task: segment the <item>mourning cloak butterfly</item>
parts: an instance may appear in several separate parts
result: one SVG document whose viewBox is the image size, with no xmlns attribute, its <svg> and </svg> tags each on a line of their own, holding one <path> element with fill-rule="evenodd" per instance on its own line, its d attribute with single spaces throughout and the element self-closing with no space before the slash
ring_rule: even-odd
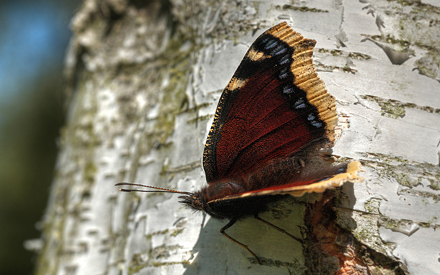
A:
<svg viewBox="0 0 440 275">
<path fill-rule="evenodd" d="M 120 191 L 169 192 L 184 194 L 180 196 L 181 202 L 196 210 L 201 210 L 218 219 L 227 219 L 231 220 L 219 231 L 226 237 L 246 249 L 260 262 L 259 258 L 245 245 L 228 235 L 225 231 L 240 219 L 252 216 L 300 241 L 283 230 L 260 218 L 257 214 L 268 209 L 268 204 L 284 195 L 299 196 L 311 192 L 323 192 L 328 189 L 340 186 L 346 181 L 357 182 L 362 180 L 358 175 L 360 163 L 356 161 L 344 164 L 333 165 L 323 157 L 329 154 L 334 142 L 334 128 L 337 122 L 337 116 L 334 98 L 328 93 L 322 80 L 317 76 L 312 61 L 313 49 L 316 41 L 304 38 L 283 22 L 273 27 L 264 33 L 253 43 L 221 96 L 203 154 L 203 164 L 208 184 L 199 191 L 192 193 L 130 183 L 118 183 L 119 186 L 130 185 L 146 187 L 156 189 L 153 191 L 124 189 Z"/>
</svg>

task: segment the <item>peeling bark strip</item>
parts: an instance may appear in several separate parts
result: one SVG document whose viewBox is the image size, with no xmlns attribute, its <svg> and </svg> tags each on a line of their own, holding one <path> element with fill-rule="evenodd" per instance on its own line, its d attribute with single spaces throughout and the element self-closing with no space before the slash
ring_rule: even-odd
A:
<svg viewBox="0 0 440 275">
<path fill-rule="evenodd" d="M 200 158 L 215 108 L 221 93 L 249 46 L 267 28 L 285 21 L 305 36 L 318 41 L 314 54 L 314 64 L 327 89 L 336 99 L 339 122 L 336 127 L 334 153 L 342 160 L 357 159 L 362 161 L 366 183 L 345 186 L 338 198 L 334 214 L 323 206 L 324 215 L 321 221 L 315 221 L 306 235 L 309 240 L 322 239 L 318 222 L 327 225 L 337 245 L 328 247 L 336 256 L 322 256 L 323 261 L 334 263 L 335 270 L 350 267 L 351 259 L 359 267 L 396 273 L 405 264 L 410 274 L 437 274 L 439 269 L 440 225 L 439 219 L 440 177 L 439 157 L 440 127 L 439 65 L 440 7 L 433 0 L 387 1 L 311 1 L 275 3 L 269 0 L 245 1 L 188 0 L 104 1 L 86 0 L 72 21 L 73 36 L 66 58 L 66 74 L 71 95 L 68 118 L 60 142 L 60 151 L 50 200 L 42 224 L 44 246 L 39 255 L 37 274 L 226 274 L 232 272 L 239 274 L 305 274 L 313 259 L 308 256 L 323 249 L 311 249 L 326 245 L 310 243 L 304 248 L 292 238 L 280 237 L 280 232 L 270 229 L 254 219 L 243 220 L 239 229 L 230 228 L 227 232 L 263 255 L 264 266 L 248 261 L 248 253 L 218 234 L 218 229 L 226 224 L 190 212 L 176 203 L 175 198 L 166 194 L 146 195 L 120 195 L 114 188 L 115 182 L 128 181 L 187 191 L 197 190 L 205 183 Z M 298 237 L 305 222 L 305 202 L 288 200 L 278 202 L 276 207 L 259 216 Z M 333 233 L 342 234 L 341 241 Z"/>
<path fill-rule="evenodd" d="M 404 264 L 397 259 L 391 258 L 360 243 L 352 233 L 340 227 L 337 222 L 337 215 L 334 210 L 336 206 L 336 201 L 335 192 L 327 191 L 321 200 L 315 203 L 311 203 L 307 205 L 305 215 L 305 227 L 306 243 L 305 252 L 306 265 L 308 268 L 307 274 L 396 274 L 400 275 L 409 274 Z"/>
</svg>

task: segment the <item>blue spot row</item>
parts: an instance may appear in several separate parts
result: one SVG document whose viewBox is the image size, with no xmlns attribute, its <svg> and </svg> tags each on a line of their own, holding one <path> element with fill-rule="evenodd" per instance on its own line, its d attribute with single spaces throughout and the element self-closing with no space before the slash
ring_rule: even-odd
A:
<svg viewBox="0 0 440 275">
<path fill-rule="evenodd" d="M 298 112 L 307 122 L 309 128 L 321 129 L 324 127 L 324 123 L 318 116 L 316 108 L 308 102 L 306 97 L 306 93 L 293 84 L 285 84 L 281 89 L 284 96 L 288 97 L 292 105 L 292 109 Z M 283 72 L 287 72 L 287 68 L 283 68 L 280 72 L 280 78 Z"/>
</svg>

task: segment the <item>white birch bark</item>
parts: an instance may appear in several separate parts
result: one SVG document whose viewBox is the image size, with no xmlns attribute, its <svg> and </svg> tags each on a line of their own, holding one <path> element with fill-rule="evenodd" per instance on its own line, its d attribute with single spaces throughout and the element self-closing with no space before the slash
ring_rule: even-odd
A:
<svg viewBox="0 0 440 275">
<path fill-rule="evenodd" d="M 173 194 L 120 193 L 114 185 L 121 180 L 193 192 L 206 184 L 201 164 L 203 146 L 220 95 L 248 48 L 260 33 L 284 20 L 305 37 L 316 40 L 314 63 L 329 92 L 336 98 L 339 118 L 339 136 L 334 151 L 337 156 L 362 160 L 366 182 L 344 186 L 337 212 L 340 226 L 350 231 L 358 241 L 413 274 L 436 274 L 440 268 L 439 198 L 440 86 L 439 54 L 440 44 L 440 1 L 341 1 L 203 1 L 98 1 L 86 0 L 72 21 L 74 34 L 66 60 L 66 69 L 71 95 L 67 124 L 62 132 L 61 147 L 49 204 L 43 223 L 44 246 L 38 262 L 37 274 L 307 274 L 302 245 L 253 219 L 242 221 L 228 229 L 228 233 L 247 244 L 258 255 L 265 259 L 264 265 L 258 265 L 245 250 L 223 237 L 218 231 L 227 221 L 218 221 L 184 208 Z M 304 206 L 300 203 L 291 203 L 262 216 L 295 235 L 300 236 L 299 226 L 304 226 Z M 392 270 L 372 264 L 369 268 L 380 273 L 395 274 Z"/>
</svg>

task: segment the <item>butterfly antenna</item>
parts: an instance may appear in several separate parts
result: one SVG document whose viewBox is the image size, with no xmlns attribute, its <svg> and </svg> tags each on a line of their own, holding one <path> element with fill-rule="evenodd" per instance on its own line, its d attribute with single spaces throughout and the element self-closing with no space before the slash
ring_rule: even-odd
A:
<svg viewBox="0 0 440 275">
<path fill-rule="evenodd" d="M 130 189 L 120 188 L 119 191 L 128 192 L 163 192 L 172 193 L 186 194 L 188 195 L 192 193 L 188 192 L 180 191 L 175 190 L 158 187 L 150 186 L 141 184 L 129 183 L 122 182 L 120 183 L 115 184 L 115 186 L 136 186 L 146 188 L 151 188 L 156 190 L 152 190 L 134 189 Z"/>
</svg>

